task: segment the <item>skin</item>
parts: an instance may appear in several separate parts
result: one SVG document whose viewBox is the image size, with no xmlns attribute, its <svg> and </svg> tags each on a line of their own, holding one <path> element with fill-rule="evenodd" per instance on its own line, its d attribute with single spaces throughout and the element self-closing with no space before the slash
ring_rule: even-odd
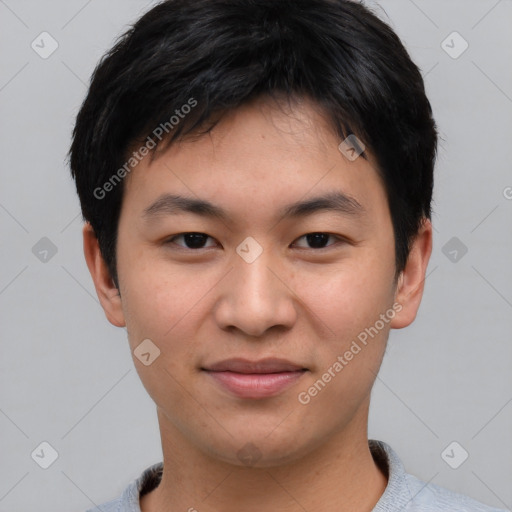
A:
<svg viewBox="0 0 512 512">
<path fill-rule="evenodd" d="M 90 225 L 83 227 L 84 254 L 106 317 L 114 326 L 126 326 L 132 353 L 144 339 L 150 338 L 162 353 L 149 367 L 132 357 L 144 387 L 157 405 L 164 461 L 163 479 L 157 489 L 141 498 L 141 512 L 173 510 L 224 511 L 371 511 L 385 490 L 388 479 L 375 463 L 368 448 L 367 424 L 371 389 L 382 361 L 390 328 L 400 329 L 414 321 L 422 297 L 425 274 L 432 247 L 432 225 L 427 219 L 416 237 L 405 269 L 395 282 L 394 236 L 386 195 L 371 154 L 349 162 L 337 148 L 340 142 L 317 107 L 303 98 L 288 109 L 261 98 L 227 115 L 209 134 L 175 143 L 152 160 L 146 158 L 127 176 L 118 234 L 117 259 L 120 294 L 113 284 Z M 276 396 L 264 399 L 237 398 L 219 387 L 200 367 L 234 356 L 254 360 L 270 357 L 285 358 L 308 369 L 297 382 Z M 278 220 L 277 211 L 284 205 L 338 189 L 356 199 L 367 212 L 360 218 L 323 211 L 304 218 Z M 313 385 L 362 332 L 395 304 L 401 304 L 401 311 L 305 406 L 298 401 L 298 394 Z M 164 214 L 147 221 L 142 212 L 165 192 L 205 199 L 229 211 L 229 223 L 188 213 L 176 215 Z M 250 235 L 264 250 L 256 260 L 248 264 L 235 250 Z M 183 237 L 169 241 L 173 236 L 191 232 L 208 234 L 202 249 L 190 249 Z M 319 250 L 303 236 L 309 233 L 335 234 Z M 250 466 L 236 455 L 249 442 L 258 455 Z"/>
</svg>

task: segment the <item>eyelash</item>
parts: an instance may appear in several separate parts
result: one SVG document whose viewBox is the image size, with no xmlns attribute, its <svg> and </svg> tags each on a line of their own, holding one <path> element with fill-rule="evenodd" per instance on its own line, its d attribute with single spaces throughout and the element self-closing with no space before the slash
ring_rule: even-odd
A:
<svg viewBox="0 0 512 512">
<path fill-rule="evenodd" d="M 326 235 L 330 238 L 338 239 L 338 242 L 325 247 L 317 248 L 307 248 L 301 247 L 300 249 L 308 250 L 317 252 L 327 250 L 332 247 L 340 244 L 338 243 L 346 243 L 346 239 L 342 237 L 329 233 L 323 232 L 311 232 L 301 236 L 295 240 L 299 240 L 310 235 Z M 171 244 L 177 245 L 182 249 L 186 251 L 193 251 L 198 252 L 198 251 L 211 248 L 212 247 L 191 248 L 182 246 L 178 244 L 175 244 L 174 240 L 178 238 L 183 237 L 187 235 L 203 235 L 208 238 L 213 239 L 214 238 L 204 233 L 196 232 L 186 232 L 175 235 L 169 239 L 165 243 L 166 245 Z"/>
</svg>

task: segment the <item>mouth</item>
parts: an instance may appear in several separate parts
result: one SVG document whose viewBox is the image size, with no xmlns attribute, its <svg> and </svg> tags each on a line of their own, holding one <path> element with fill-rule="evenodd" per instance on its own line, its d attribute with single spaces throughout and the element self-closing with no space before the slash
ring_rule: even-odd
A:
<svg viewBox="0 0 512 512">
<path fill-rule="evenodd" d="M 217 385 L 234 395 L 241 398 L 256 399 L 266 398 L 277 395 L 294 384 L 309 370 L 302 366 L 283 359 L 265 359 L 257 361 L 251 361 L 239 358 L 226 360 L 201 368 L 206 374 L 210 376 Z"/>
</svg>

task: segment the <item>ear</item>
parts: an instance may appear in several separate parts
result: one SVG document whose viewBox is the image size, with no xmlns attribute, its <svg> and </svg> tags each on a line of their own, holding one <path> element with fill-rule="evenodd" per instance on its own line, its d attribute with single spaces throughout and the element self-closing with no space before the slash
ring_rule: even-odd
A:
<svg viewBox="0 0 512 512">
<path fill-rule="evenodd" d="M 432 225 L 429 219 L 424 219 L 423 223 L 412 245 L 406 265 L 399 277 L 397 287 L 395 294 L 395 302 L 401 305 L 401 311 L 397 308 L 395 316 L 390 324 L 391 328 L 399 329 L 410 325 L 415 319 L 423 294 L 426 271 L 432 250 Z"/>
<path fill-rule="evenodd" d="M 121 328 L 125 326 L 125 322 L 120 295 L 118 290 L 114 283 L 107 266 L 101 254 L 98 241 L 94 231 L 90 223 L 86 223 L 83 228 L 83 245 L 84 253 L 87 265 L 95 286 L 96 292 L 106 316 L 110 323 Z"/>
</svg>

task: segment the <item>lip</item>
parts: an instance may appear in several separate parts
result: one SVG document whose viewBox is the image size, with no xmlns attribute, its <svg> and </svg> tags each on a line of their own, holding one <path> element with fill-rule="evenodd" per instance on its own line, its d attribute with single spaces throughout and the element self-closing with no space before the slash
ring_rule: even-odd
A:
<svg viewBox="0 0 512 512">
<path fill-rule="evenodd" d="M 220 386 L 234 395 L 243 398 L 259 399 L 274 396 L 280 393 L 297 382 L 307 370 L 302 366 L 283 359 L 269 358 L 256 361 L 251 361 L 244 359 L 237 358 L 217 362 L 202 369 Z"/>
<path fill-rule="evenodd" d="M 300 365 L 296 364 L 284 359 L 274 358 L 267 358 L 256 361 L 252 361 L 241 358 L 233 358 L 214 363 L 205 367 L 204 370 L 211 371 L 227 371 L 248 374 L 264 374 L 305 370 L 306 368 Z"/>
</svg>

